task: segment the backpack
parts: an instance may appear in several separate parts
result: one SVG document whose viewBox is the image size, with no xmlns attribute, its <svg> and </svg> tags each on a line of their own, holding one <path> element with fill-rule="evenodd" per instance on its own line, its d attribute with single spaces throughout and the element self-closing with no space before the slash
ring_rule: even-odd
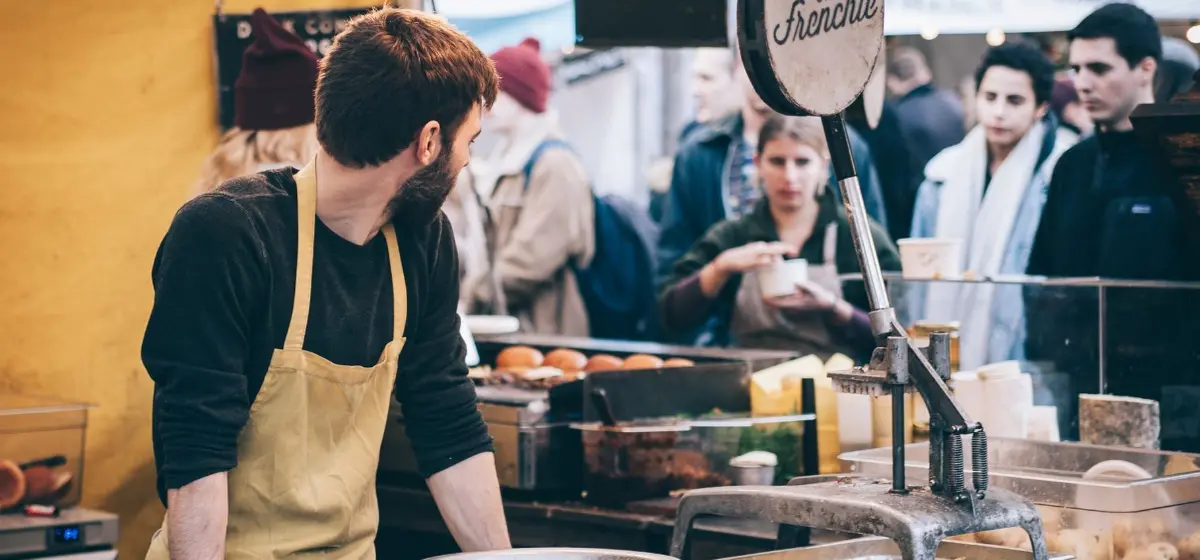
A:
<svg viewBox="0 0 1200 560">
<path fill-rule="evenodd" d="M 658 323 L 654 249 L 657 243 L 658 229 L 647 213 L 631 201 L 616 195 L 596 196 L 593 192 L 595 234 L 595 254 L 586 269 L 573 261 L 569 264 L 575 274 L 588 315 L 590 336 L 596 338 L 654 341 L 658 337 Z M 556 148 L 574 151 L 567 142 L 551 139 L 542 142 L 533 152 L 523 169 L 525 179 L 524 188 L 528 188 L 534 166 L 544 150 Z"/>
</svg>

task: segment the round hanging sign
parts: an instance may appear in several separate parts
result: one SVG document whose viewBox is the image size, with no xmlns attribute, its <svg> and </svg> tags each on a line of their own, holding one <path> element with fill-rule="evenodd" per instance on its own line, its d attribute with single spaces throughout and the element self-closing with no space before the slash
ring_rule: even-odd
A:
<svg viewBox="0 0 1200 560">
<path fill-rule="evenodd" d="M 886 48 L 881 48 L 877 62 L 871 76 L 862 93 L 845 111 L 847 121 L 851 123 L 859 123 L 864 124 L 871 129 L 875 129 L 878 125 L 881 116 L 886 95 Z"/>
<path fill-rule="evenodd" d="M 884 41 L 884 0 L 738 0 L 738 33 L 744 66 L 758 94 L 773 109 L 781 114 L 827 116 L 842 112 L 860 96 L 871 77 Z"/>
</svg>

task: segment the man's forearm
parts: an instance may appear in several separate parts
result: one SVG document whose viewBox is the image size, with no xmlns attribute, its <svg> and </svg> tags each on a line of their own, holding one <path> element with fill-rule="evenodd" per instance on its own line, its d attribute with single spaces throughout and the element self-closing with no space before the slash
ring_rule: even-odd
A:
<svg viewBox="0 0 1200 560">
<path fill-rule="evenodd" d="M 168 522 L 167 533 L 171 558 L 194 560 L 223 560 L 225 556 L 225 543 L 228 515 L 228 481 L 226 473 L 218 473 L 199 479 L 176 490 L 168 490 Z"/>
<path fill-rule="evenodd" d="M 474 456 L 429 478 L 428 485 L 446 524 L 459 546 L 465 552 L 498 550 L 511 548 L 495 467 L 495 459 L 493 453 L 483 453 Z"/>
</svg>

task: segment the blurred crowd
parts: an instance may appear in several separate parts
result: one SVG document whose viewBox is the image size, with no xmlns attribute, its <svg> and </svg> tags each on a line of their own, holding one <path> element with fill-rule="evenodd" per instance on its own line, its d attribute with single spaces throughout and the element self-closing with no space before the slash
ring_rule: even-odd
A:
<svg viewBox="0 0 1200 560">
<path fill-rule="evenodd" d="M 858 273 L 859 267 L 820 120 L 775 115 L 757 95 L 733 49 L 699 49 L 694 58 L 695 119 L 678 132 L 679 150 L 661 172 L 647 209 L 616 196 L 597 196 L 582 160 L 560 131 L 560 116 L 551 106 L 552 78 L 534 38 L 493 53 L 502 91 L 483 126 L 500 139 L 485 152 L 477 149 L 444 208 L 453 224 L 460 254 L 461 313 L 515 315 L 527 332 L 802 350 L 826 357 L 839 352 L 862 358 L 873 347 L 862 284 L 839 282 L 838 275 Z M 963 268 L 985 278 L 1008 274 L 1143 279 L 1198 279 L 1194 264 L 1184 259 L 1181 227 L 1172 198 L 1172 177 L 1134 137 L 1130 117 L 1137 105 L 1163 102 L 1190 88 L 1200 60 L 1192 46 L 1163 38 L 1155 19 L 1131 4 L 1111 4 L 1099 8 L 1070 31 L 1066 51 L 1018 38 L 988 49 L 962 93 L 938 88 L 924 54 L 908 46 L 890 49 L 886 57 L 887 98 L 876 126 L 853 122 L 850 139 L 879 259 L 885 271 L 900 270 L 897 241 L 910 238 L 963 239 Z M 964 321 L 964 365 L 1011 359 L 1023 351 L 1026 310 L 1022 291 L 988 284 L 932 285 L 917 291 L 903 302 L 914 317 Z M 226 177 L 279 165 L 299 165 L 313 156 L 313 125 L 288 121 L 282 127 L 242 122 L 224 138 L 197 189 L 211 189 Z M 808 277 L 786 295 L 764 294 L 755 275 L 770 263 L 797 257 L 808 262 Z M 239 81 L 239 99 L 253 90 L 254 76 Z"/>
</svg>

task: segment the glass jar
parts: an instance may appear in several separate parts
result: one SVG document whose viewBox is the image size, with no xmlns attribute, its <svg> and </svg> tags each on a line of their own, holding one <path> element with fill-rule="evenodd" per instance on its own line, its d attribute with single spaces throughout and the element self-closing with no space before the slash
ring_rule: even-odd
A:
<svg viewBox="0 0 1200 560">
<path fill-rule="evenodd" d="M 930 337 L 933 333 L 944 332 L 950 334 L 950 360 L 951 372 L 959 371 L 960 359 L 960 344 L 959 335 L 960 323 L 954 322 L 916 321 L 908 332 L 911 342 L 915 347 L 922 348 L 929 346 Z M 916 441 L 926 441 L 929 431 L 930 415 L 923 398 L 913 398 L 913 428 Z"/>
</svg>

